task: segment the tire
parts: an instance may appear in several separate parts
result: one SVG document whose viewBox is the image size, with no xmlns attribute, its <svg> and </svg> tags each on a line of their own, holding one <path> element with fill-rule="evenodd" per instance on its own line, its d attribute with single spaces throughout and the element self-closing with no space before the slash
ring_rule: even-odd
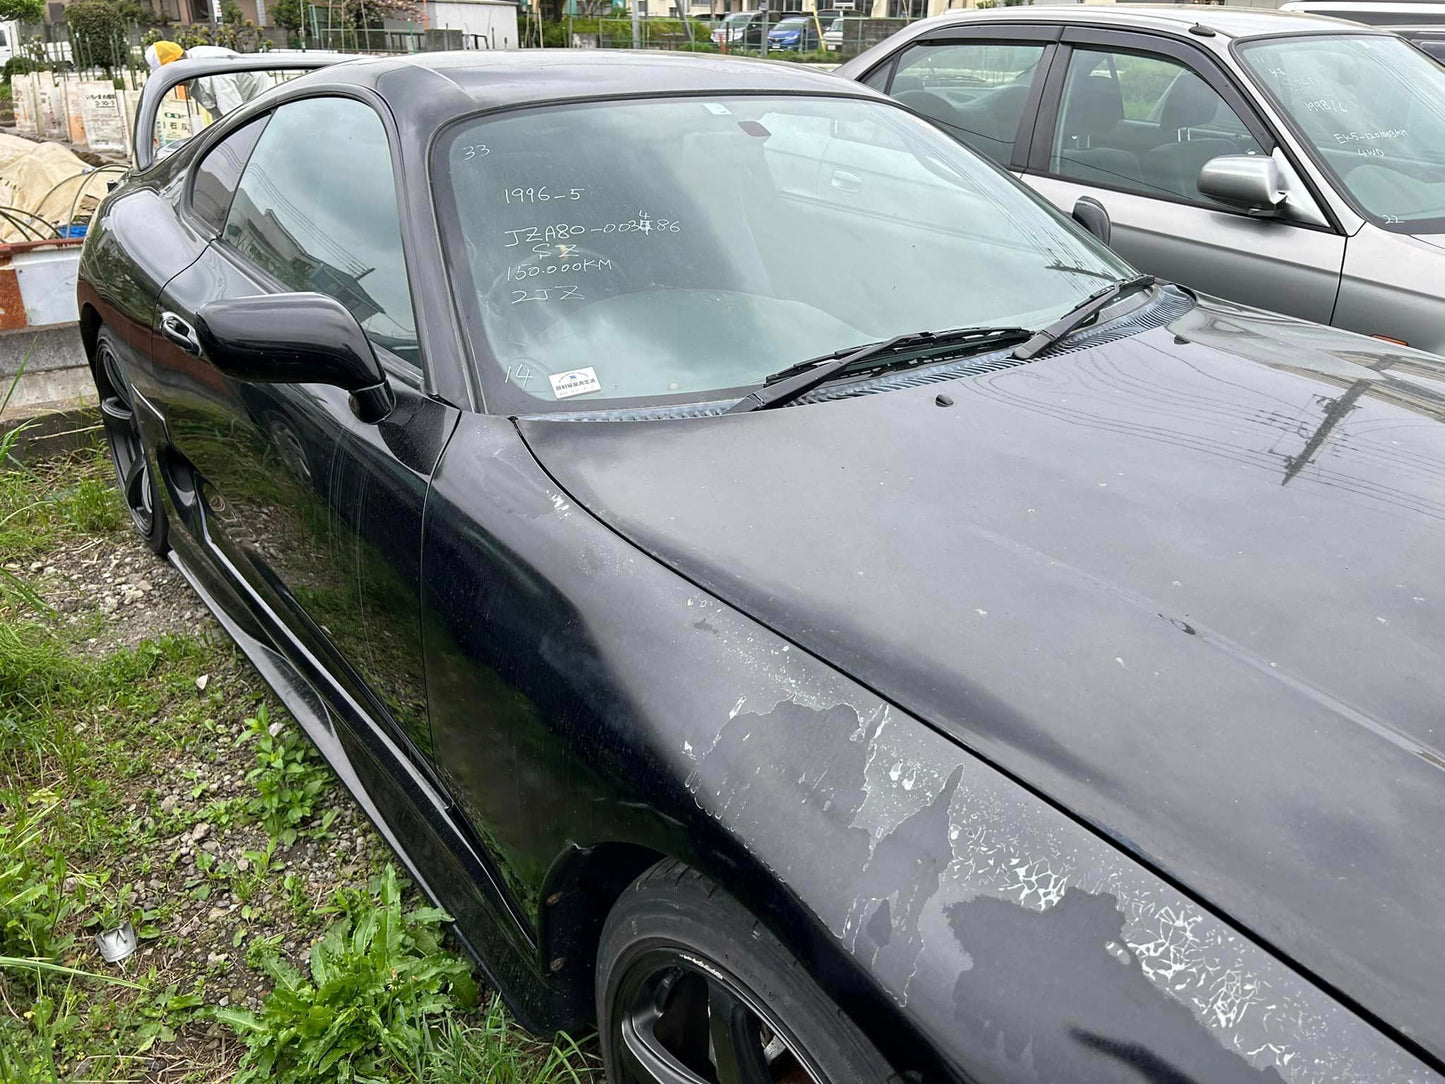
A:
<svg viewBox="0 0 1445 1084">
<path fill-rule="evenodd" d="M 714 883 L 680 862 L 666 860 L 652 867 L 627 888 L 606 920 L 599 943 L 596 988 L 600 1042 L 608 1081 L 614 1084 L 894 1084 L 900 1081 L 874 1047 L 810 977 L 800 963 L 764 925 Z"/>
<path fill-rule="evenodd" d="M 117 474 L 118 486 L 134 527 L 152 553 L 163 557 L 168 551 L 168 523 L 152 463 L 153 459 L 145 445 L 134 406 L 135 396 L 124 370 L 120 351 L 111 332 L 103 327 L 98 331 L 93 363 L 93 370 L 107 442 Z"/>
</svg>

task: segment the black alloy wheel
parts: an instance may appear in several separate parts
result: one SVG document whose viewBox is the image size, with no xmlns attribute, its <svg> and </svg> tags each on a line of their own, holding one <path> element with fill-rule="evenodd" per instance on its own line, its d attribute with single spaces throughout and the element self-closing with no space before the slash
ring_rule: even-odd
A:
<svg viewBox="0 0 1445 1084">
<path fill-rule="evenodd" d="M 116 471 L 121 494 L 136 530 L 155 554 L 162 555 L 167 551 L 167 524 L 164 510 L 160 506 L 158 490 L 144 445 L 134 404 L 134 395 L 125 376 L 118 352 L 109 332 L 103 329 L 98 335 L 94 363 L 94 373 L 106 437 Z"/>
<path fill-rule="evenodd" d="M 656 949 L 633 962 L 619 994 L 622 1084 L 826 1084 L 820 1070 L 786 1038 L 782 1025 L 730 975 L 713 963 L 673 949 Z"/>
<path fill-rule="evenodd" d="M 844 1017 L 780 941 L 722 889 L 681 863 L 665 861 L 652 868 L 626 890 L 606 922 L 599 948 L 597 978 L 600 1038 L 609 1084 L 881 1084 L 898 1079 L 866 1038 Z"/>
</svg>

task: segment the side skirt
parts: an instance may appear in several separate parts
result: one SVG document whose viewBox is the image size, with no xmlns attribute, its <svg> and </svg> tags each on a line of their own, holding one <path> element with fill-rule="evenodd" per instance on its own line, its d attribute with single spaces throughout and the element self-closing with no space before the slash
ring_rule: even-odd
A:
<svg viewBox="0 0 1445 1084">
<path fill-rule="evenodd" d="M 475 869 L 449 843 L 425 807 L 444 817 L 437 798 L 413 766 L 379 734 L 367 741 L 339 726 L 320 694 L 289 659 L 250 633 L 220 604 L 180 553 L 174 547 L 167 556 L 294 717 L 426 896 L 456 919 L 451 930 L 523 1027 L 538 1033 L 576 1025 L 563 1007 L 568 999 L 541 976 L 508 928 L 516 924 L 479 886 L 478 879 L 487 880 L 485 870 Z M 383 815 L 378 796 L 391 814 Z"/>
</svg>

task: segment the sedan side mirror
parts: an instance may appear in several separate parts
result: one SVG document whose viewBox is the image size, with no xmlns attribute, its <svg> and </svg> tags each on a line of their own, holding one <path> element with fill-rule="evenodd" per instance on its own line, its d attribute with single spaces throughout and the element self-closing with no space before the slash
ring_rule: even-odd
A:
<svg viewBox="0 0 1445 1084">
<path fill-rule="evenodd" d="M 215 301 L 203 305 L 197 313 L 196 331 L 203 353 L 220 371 L 238 380 L 260 383 L 314 383 L 340 387 L 350 393 L 353 412 L 362 422 L 375 423 L 388 415 L 396 400 L 369 340 L 351 312 L 335 298 L 319 293 L 285 293 Z"/>
<path fill-rule="evenodd" d="M 1072 218 L 1105 245 L 1110 244 L 1111 232 L 1111 219 L 1106 209 L 1101 202 L 1092 197 L 1085 196 L 1078 199 L 1072 212 Z"/>
<path fill-rule="evenodd" d="M 1252 155 L 1227 155 L 1209 159 L 1201 169 L 1197 183 L 1198 190 L 1203 195 L 1230 206 L 1242 209 L 1252 215 L 1267 216 L 1276 214 L 1286 198 L 1285 184 L 1278 163 L 1271 157 Z"/>
</svg>

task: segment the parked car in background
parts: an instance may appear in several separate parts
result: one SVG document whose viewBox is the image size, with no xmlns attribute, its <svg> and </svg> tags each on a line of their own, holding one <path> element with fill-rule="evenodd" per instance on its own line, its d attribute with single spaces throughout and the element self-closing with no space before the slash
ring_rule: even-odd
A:
<svg viewBox="0 0 1445 1084">
<path fill-rule="evenodd" d="M 609 1084 L 1443 1084 L 1444 900 L 1445 628 L 1445 360 L 1156 283 L 986 160 L 886 96 L 801 66 L 584 50 L 482 51 L 355 59 L 274 86 L 156 161 L 151 146 L 96 212 L 79 264 L 79 321 L 124 502 L 146 545 L 168 556 L 310 736 L 524 1025 L 541 1032 L 597 1030 Z M 146 82 L 136 125 L 148 133 L 172 80 L 206 76 L 202 65 Z"/>
<path fill-rule="evenodd" d="M 1392 31 L 1404 38 L 1438 61 L 1445 65 L 1445 26 L 1435 25 L 1431 26 L 1412 26 L 1390 27 Z"/>
<path fill-rule="evenodd" d="M 1111 224 L 1111 245 L 1137 266 L 1216 295 L 1438 352 L 1445 351 L 1445 70 L 1394 34 L 1338 20 L 1278 12 L 1187 6 L 1169 8 L 1106 6 L 1012 8 L 946 15 L 914 24 L 844 65 L 837 74 L 886 90 L 966 143 L 1001 163 L 1061 209 L 1071 212 L 1084 198 L 1101 205 Z"/>
<path fill-rule="evenodd" d="M 845 16 L 836 16 L 827 26 L 822 36 L 825 49 L 835 51 L 841 48 L 843 40 L 845 21 Z"/>
<path fill-rule="evenodd" d="M 1402 26 L 1445 26 L 1445 3 L 1426 2 L 1388 2 L 1376 3 L 1369 0 L 1288 0 L 1279 6 L 1281 11 L 1329 17 L 1362 24 L 1392 29 Z"/>
<path fill-rule="evenodd" d="M 1279 10 L 1332 17 L 1387 29 L 1407 39 L 1437 60 L 1445 62 L 1445 4 L 1428 2 L 1372 3 L 1366 0 L 1291 0 L 1281 5 Z"/>
<path fill-rule="evenodd" d="M 817 19 L 811 14 L 790 16 L 783 19 L 768 31 L 769 48 L 784 51 L 810 51 L 822 48 L 822 36 Z"/>
<path fill-rule="evenodd" d="M 717 26 L 711 33 L 711 41 L 720 47 L 743 44 L 745 31 L 749 23 L 762 20 L 761 12 L 751 12 L 734 12 L 722 16 Z"/>
</svg>

